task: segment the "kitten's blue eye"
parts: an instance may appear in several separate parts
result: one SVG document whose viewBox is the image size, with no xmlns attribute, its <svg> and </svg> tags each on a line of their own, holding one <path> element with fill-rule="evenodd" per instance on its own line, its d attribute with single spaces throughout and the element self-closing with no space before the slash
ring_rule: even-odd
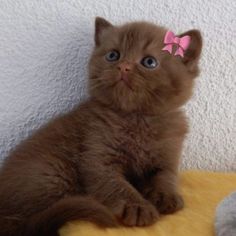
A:
<svg viewBox="0 0 236 236">
<path fill-rule="evenodd" d="M 119 60 L 120 56 L 120 53 L 118 51 L 114 50 L 113 50 L 109 52 L 108 52 L 105 57 L 107 61 L 111 62 Z"/>
<path fill-rule="evenodd" d="M 146 56 L 148 57 L 144 57 L 141 61 L 141 64 L 145 67 L 149 69 L 153 69 L 157 67 L 158 66 L 158 62 L 157 61 L 154 57 L 150 56 Z"/>
</svg>

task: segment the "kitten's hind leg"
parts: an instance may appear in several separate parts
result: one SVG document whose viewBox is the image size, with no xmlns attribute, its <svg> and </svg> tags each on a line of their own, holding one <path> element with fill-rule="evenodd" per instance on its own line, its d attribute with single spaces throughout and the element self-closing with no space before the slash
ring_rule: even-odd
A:
<svg viewBox="0 0 236 236">
<path fill-rule="evenodd" d="M 27 159 L 12 159 L 8 161 L 0 172 L 0 235 L 9 236 L 51 236 L 58 235 L 57 231 L 59 227 L 63 225 L 66 221 L 78 219 L 86 220 L 90 220 L 101 225 L 114 226 L 116 223 L 112 215 L 107 208 L 90 198 L 80 196 L 81 188 L 79 187 L 78 178 L 75 168 L 71 164 L 66 161 L 48 156 L 44 160 L 43 158 Z"/>
</svg>

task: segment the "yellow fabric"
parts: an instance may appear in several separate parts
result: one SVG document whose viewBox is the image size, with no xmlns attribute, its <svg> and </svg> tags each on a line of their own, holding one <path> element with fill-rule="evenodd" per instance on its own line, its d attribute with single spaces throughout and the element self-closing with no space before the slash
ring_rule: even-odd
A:
<svg viewBox="0 0 236 236">
<path fill-rule="evenodd" d="M 140 228 L 129 228 L 123 227 L 115 229 L 102 229 L 90 223 L 84 222 L 78 222 L 78 221 L 69 223 L 60 230 L 61 236 L 214 236 L 214 216 L 216 207 L 221 200 L 236 189 L 236 173 L 217 173 L 193 171 L 188 171 L 181 174 L 181 188 L 185 201 L 185 209 L 172 215 L 164 216 L 153 226 Z"/>
</svg>

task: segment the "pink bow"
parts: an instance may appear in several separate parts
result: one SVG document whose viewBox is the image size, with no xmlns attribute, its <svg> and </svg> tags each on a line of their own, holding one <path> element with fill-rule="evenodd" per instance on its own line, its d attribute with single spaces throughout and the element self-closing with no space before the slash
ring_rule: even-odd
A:
<svg viewBox="0 0 236 236">
<path fill-rule="evenodd" d="M 167 45 L 161 50 L 167 50 L 170 54 L 172 53 L 173 45 L 177 45 L 177 49 L 174 55 L 181 55 L 179 56 L 184 57 L 184 52 L 189 46 L 191 39 L 191 37 L 187 35 L 180 38 L 180 37 L 175 36 L 175 34 L 173 32 L 169 31 L 167 31 L 165 35 L 164 41 L 165 42 L 163 43 Z"/>
</svg>

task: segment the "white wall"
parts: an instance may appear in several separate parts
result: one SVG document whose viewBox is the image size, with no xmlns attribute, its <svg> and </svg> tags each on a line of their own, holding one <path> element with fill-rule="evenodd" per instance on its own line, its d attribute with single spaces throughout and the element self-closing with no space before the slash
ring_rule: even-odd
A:
<svg viewBox="0 0 236 236">
<path fill-rule="evenodd" d="M 204 36 L 204 48 L 201 63 L 202 72 L 197 84 L 194 97 L 186 108 L 191 121 L 191 131 L 186 142 L 184 153 L 183 166 L 186 167 L 236 171 L 236 103 L 235 59 L 236 55 L 236 2 L 231 0 L 210 0 L 206 1 L 188 0 L 179 1 L 163 0 L 71 0 L 66 1 L 50 0 L 2 0 L 0 4 L 0 159 L 4 158 L 12 147 L 56 114 L 69 110 L 86 95 L 85 82 L 88 57 L 93 45 L 93 37 L 94 17 L 98 15 L 105 17 L 115 23 L 120 23 L 132 20 L 146 20 L 164 25 L 179 33 L 192 28 L 200 28 Z"/>
</svg>

